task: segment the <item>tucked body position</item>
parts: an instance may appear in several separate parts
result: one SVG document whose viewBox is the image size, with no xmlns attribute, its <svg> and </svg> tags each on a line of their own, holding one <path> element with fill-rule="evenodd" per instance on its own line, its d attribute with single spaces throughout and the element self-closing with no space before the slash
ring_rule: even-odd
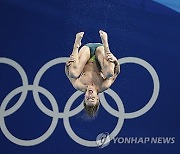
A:
<svg viewBox="0 0 180 154">
<path fill-rule="evenodd" d="M 84 103 L 84 108 L 88 116 L 93 117 L 95 116 L 98 110 L 100 102 L 99 100 L 98 93 L 100 93 L 104 91 L 110 87 L 113 83 L 120 72 L 120 66 L 117 59 L 111 52 L 109 48 L 108 39 L 107 33 L 101 30 L 99 32 L 102 42 L 103 43 L 89 43 L 81 47 L 81 41 L 83 37 L 84 33 L 84 32 L 77 33 L 72 53 L 65 66 L 65 71 L 68 78 L 72 84 L 74 88 L 83 92 L 85 92 Z"/>
</svg>

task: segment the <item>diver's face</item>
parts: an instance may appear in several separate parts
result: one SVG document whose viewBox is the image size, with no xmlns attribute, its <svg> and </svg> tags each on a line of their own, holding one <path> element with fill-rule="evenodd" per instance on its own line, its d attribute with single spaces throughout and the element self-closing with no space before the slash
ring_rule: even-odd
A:
<svg viewBox="0 0 180 154">
<path fill-rule="evenodd" d="M 97 91 L 93 86 L 89 86 L 87 89 L 86 93 L 85 94 L 85 99 L 84 100 L 87 105 L 96 105 L 97 102 L 99 102 L 99 100 L 98 96 Z"/>
</svg>

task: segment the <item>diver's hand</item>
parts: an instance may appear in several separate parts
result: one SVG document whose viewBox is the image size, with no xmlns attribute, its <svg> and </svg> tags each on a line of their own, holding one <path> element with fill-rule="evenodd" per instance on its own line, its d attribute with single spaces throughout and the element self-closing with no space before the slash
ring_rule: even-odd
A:
<svg viewBox="0 0 180 154">
<path fill-rule="evenodd" d="M 113 63 L 116 62 L 117 62 L 117 58 L 110 52 L 107 52 L 106 55 L 106 60 Z"/>
<path fill-rule="evenodd" d="M 75 59 L 72 53 L 70 56 L 70 57 L 66 63 L 66 66 L 70 66 L 71 64 L 75 62 Z"/>
<path fill-rule="evenodd" d="M 107 79 L 106 78 L 102 71 L 101 70 L 100 75 L 103 79 Z"/>
<path fill-rule="evenodd" d="M 114 74 L 117 75 L 120 73 L 120 65 L 118 61 L 115 61 L 115 63 Z"/>
</svg>

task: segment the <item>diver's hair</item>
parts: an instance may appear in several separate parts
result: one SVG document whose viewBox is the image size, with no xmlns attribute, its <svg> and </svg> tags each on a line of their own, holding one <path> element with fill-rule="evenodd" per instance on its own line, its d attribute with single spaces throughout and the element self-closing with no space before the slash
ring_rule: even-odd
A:
<svg viewBox="0 0 180 154">
<path fill-rule="evenodd" d="M 84 104 L 83 102 L 84 106 L 84 108 L 86 113 L 89 117 L 94 118 L 96 115 L 99 108 L 100 102 L 99 101 L 94 105 L 87 105 L 84 100 Z"/>
</svg>

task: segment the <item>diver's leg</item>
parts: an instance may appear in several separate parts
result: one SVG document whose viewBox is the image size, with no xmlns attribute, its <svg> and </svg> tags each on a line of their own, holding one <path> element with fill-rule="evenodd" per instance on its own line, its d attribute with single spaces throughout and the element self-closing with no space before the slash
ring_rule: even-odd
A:
<svg viewBox="0 0 180 154">
<path fill-rule="evenodd" d="M 114 74 L 114 68 L 115 64 L 112 62 L 108 61 L 107 57 L 105 53 L 105 50 L 103 46 L 99 46 L 96 50 L 95 54 L 101 67 L 101 75 L 104 79 L 112 77 Z"/>
<path fill-rule="evenodd" d="M 72 53 L 70 57 L 70 59 L 74 59 L 72 60 L 73 62 L 69 67 L 69 75 L 72 77 L 77 78 L 79 76 L 88 60 L 89 60 L 90 56 L 90 51 L 89 47 L 85 46 L 83 46 L 79 51 L 79 49 L 81 45 L 81 41 L 83 37 L 84 33 L 85 32 L 81 32 L 76 34 L 76 37 Z"/>
<path fill-rule="evenodd" d="M 114 56 L 110 51 L 108 42 L 108 38 L 107 33 L 101 30 L 99 31 L 100 35 L 103 45 L 103 46 L 98 47 L 96 50 L 96 56 L 100 64 L 102 73 L 103 78 L 108 78 L 113 76 L 114 74 L 114 70 L 115 66 L 114 61 L 117 61 L 116 57 L 114 57 Z"/>
<path fill-rule="evenodd" d="M 79 49 L 81 45 L 81 41 L 83 37 L 84 33 L 85 32 L 80 32 L 76 34 L 75 42 L 74 43 L 73 50 L 71 56 L 73 57 L 75 61 L 72 66 L 76 67 L 77 64 L 78 66 L 79 62 Z"/>
</svg>

